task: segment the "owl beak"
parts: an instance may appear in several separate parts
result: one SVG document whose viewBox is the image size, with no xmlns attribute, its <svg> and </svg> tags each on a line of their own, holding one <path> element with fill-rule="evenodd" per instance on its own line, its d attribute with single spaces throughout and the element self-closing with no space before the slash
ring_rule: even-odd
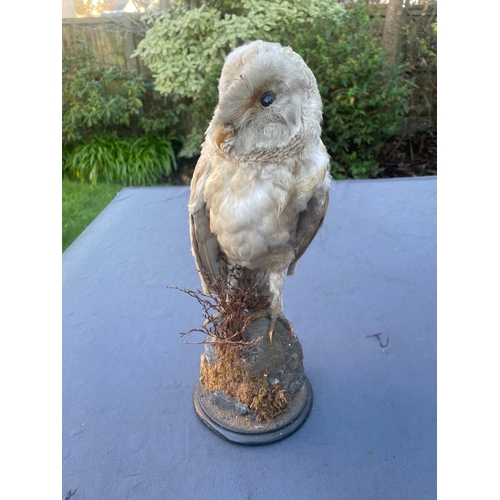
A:
<svg viewBox="0 0 500 500">
<path fill-rule="evenodd" d="M 216 128 L 215 133 L 215 142 L 218 148 L 221 149 L 221 146 L 224 142 L 226 140 L 234 135 L 234 131 L 232 128 L 220 125 Z"/>
</svg>

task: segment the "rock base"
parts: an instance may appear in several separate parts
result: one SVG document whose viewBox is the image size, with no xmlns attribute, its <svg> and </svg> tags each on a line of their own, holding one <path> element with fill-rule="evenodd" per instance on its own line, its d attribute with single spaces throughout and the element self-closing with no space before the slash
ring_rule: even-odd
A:
<svg viewBox="0 0 500 500">
<path fill-rule="evenodd" d="M 299 429 L 308 417 L 312 406 L 312 389 L 307 377 L 302 387 L 293 398 L 290 410 L 273 420 L 257 422 L 250 417 L 236 414 L 231 410 L 217 405 L 212 402 L 210 396 L 204 389 L 200 380 L 195 384 L 194 399 L 194 406 L 199 419 L 214 433 L 227 440 L 238 444 L 253 445 L 269 444 L 284 439 Z"/>
<path fill-rule="evenodd" d="M 194 405 L 197 414 L 204 424 L 221 437 L 238 444 L 266 444 L 281 440 L 293 433 L 304 423 L 310 412 L 312 404 L 312 389 L 308 380 L 304 373 L 302 348 L 297 336 L 291 336 L 288 327 L 277 321 L 272 345 L 267 336 L 270 320 L 266 318 L 260 318 L 251 323 L 245 330 L 245 342 L 262 338 L 258 342 L 239 348 L 207 344 L 201 362 L 201 376 L 195 387 L 194 396 Z"/>
</svg>

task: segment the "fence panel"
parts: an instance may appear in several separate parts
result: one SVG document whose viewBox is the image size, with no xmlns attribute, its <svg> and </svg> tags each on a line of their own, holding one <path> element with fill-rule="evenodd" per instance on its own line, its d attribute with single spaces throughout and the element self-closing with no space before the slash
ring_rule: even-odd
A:
<svg viewBox="0 0 500 500">
<path fill-rule="evenodd" d="M 137 69 L 146 74 L 150 74 L 148 68 L 137 58 L 130 57 L 144 37 L 146 26 L 141 21 L 141 14 L 128 14 L 130 15 L 111 16 L 95 18 L 62 19 L 62 42 L 63 56 L 71 51 L 80 41 L 84 41 L 96 59 L 96 63 L 103 67 L 116 66 L 125 69 Z"/>
</svg>

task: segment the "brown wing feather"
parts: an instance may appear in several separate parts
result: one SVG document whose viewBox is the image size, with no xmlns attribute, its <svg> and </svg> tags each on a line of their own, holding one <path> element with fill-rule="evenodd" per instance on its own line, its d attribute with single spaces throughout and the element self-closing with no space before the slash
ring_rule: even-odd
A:
<svg viewBox="0 0 500 500">
<path fill-rule="evenodd" d="M 296 232 L 294 240 L 295 240 L 296 258 L 289 267 L 288 272 L 289 275 L 293 274 L 297 263 L 309 246 L 323 224 L 329 202 L 329 191 L 324 192 L 320 191 L 308 201 L 307 209 L 300 214 Z"/>
<path fill-rule="evenodd" d="M 190 222 L 190 232 L 192 252 L 195 259 L 196 266 L 199 273 L 203 288 L 205 292 L 211 291 L 210 281 L 212 276 L 217 276 L 219 265 L 218 261 L 220 249 L 216 236 L 210 231 L 210 220 L 209 215 L 204 198 L 204 193 L 205 183 L 211 171 L 211 164 L 203 153 L 196 166 L 191 183 L 191 192 L 189 204 Z"/>
</svg>

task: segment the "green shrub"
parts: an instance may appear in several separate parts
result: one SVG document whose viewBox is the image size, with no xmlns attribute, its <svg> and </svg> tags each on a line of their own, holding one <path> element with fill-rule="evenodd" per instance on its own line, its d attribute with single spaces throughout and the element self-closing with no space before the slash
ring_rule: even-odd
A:
<svg viewBox="0 0 500 500">
<path fill-rule="evenodd" d="M 93 139 L 87 142 L 63 148 L 63 172 L 67 178 L 95 184 L 100 182 L 129 185 L 152 185 L 168 177 L 176 167 L 176 161 L 172 144 L 168 137 L 143 136 L 138 138 L 120 138 L 106 137 Z"/>
<path fill-rule="evenodd" d="M 179 121 L 169 101 L 155 90 L 153 82 L 137 71 L 120 69 L 115 67 L 103 68 L 96 66 L 92 55 L 85 45 L 81 44 L 63 60 L 63 116 L 62 125 L 63 153 L 63 173 L 66 177 L 94 184 L 102 182 L 130 185 L 143 185 L 152 184 L 171 174 L 176 165 L 172 142 L 177 139 L 175 132 Z"/>
<path fill-rule="evenodd" d="M 240 3 L 218 0 L 191 11 L 182 5 L 159 15 L 151 14 L 148 19 L 152 25 L 136 52 L 153 72 L 157 89 L 173 99 L 179 110 L 189 116 L 185 127 L 187 136 L 180 156 L 192 157 L 199 154 L 203 136 L 217 102 L 217 83 L 222 67 L 224 58 L 233 48 L 257 39 L 268 41 L 280 41 L 287 29 L 294 30 L 296 25 L 312 24 L 323 16 L 333 19 L 342 17 L 345 11 L 343 6 L 330 0 L 295 0 L 276 2 L 264 0 L 247 0 Z"/>
<path fill-rule="evenodd" d="M 135 70 L 126 70 L 115 67 L 103 68 L 96 66 L 92 55 L 86 46 L 81 44 L 76 49 L 63 59 L 63 142 L 70 143 L 88 140 L 106 135 L 135 137 L 147 134 L 170 134 L 176 129 L 178 121 L 170 102 L 155 91 L 153 82 L 144 75 Z"/>
<path fill-rule="evenodd" d="M 419 131 L 426 130 L 437 131 L 437 23 L 435 19 L 437 4 L 433 2 L 428 4 L 426 10 L 430 15 L 413 16 L 419 21 L 405 24 L 406 35 L 404 39 L 403 51 L 409 74 L 411 75 L 413 82 L 407 122 L 409 131 Z"/>
<path fill-rule="evenodd" d="M 337 178 L 361 178 L 375 176 L 379 171 L 375 159 L 385 141 L 393 134 L 407 112 L 409 89 L 403 77 L 403 67 L 391 64 L 381 43 L 379 28 L 381 19 L 377 16 L 370 16 L 363 3 L 358 3 L 349 9 L 341 22 L 332 22 L 326 18 L 318 19 L 313 29 L 297 29 L 289 36 L 294 50 L 301 54 L 316 76 L 323 103 L 323 139 L 331 157 L 332 174 Z"/>
<path fill-rule="evenodd" d="M 276 2 L 264 0 L 247 0 L 235 7 L 226 1 L 215 1 L 198 9 L 188 10 L 181 6 L 169 12 L 148 17 L 152 25 L 136 52 L 153 72 L 157 89 L 172 98 L 179 110 L 190 115 L 186 126 L 187 136 L 181 155 L 191 157 L 199 154 L 203 136 L 217 102 L 217 82 L 225 56 L 236 46 L 258 39 L 278 42 L 289 45 L 304 58 L 316 76 L 324 106 L 323 139 L 332 158 L 332 171 L 336 178 L 374 176 L 378 171 L 375 158 L 385 139 L 391 136 L 406 108 L 408 88 L 401 76 L 401 68 L 391 66 L 380 44 L 379 18 L 371 19 L 362 3 L 346 10 L 343 5 L 331 0 L 295 0 Z"/>
</svg>

